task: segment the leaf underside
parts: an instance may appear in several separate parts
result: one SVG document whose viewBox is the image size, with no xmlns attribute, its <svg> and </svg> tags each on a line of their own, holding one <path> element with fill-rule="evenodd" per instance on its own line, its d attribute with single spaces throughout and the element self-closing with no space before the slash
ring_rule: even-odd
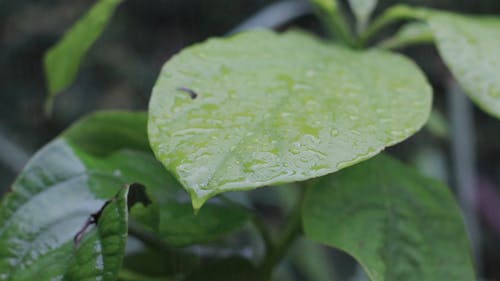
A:
<svg viewBox="0 0 500 281">
<path fill-rule="evenodd" d="M 400 280 L 417 281 L 463 280 L 468 281 L 475 280 L 468 240 L 458 206 L 446 186 L 422 176 L 387 156 L 381 155 L 357 165 L 321 179 L 308 190 L 303 208 L 303 222 L 305 234 L 312 240 L 338 248 L 353 256 L 363 266 L 372 281 L 396 281 Z"/>
</svg>

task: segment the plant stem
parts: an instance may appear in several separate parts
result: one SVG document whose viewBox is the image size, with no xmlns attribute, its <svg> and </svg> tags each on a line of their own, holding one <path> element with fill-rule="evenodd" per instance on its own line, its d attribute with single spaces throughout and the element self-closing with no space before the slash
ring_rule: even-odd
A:
<svg viewBox="0 0 500 281">
<path fill-rule="evenodd" d="M 294 208 L 288 218 L 285 225 L 285 229 L 278 242 L 267 249 L 267 254 L 260 266 L 260 275 L 263 281 L 271 280 L 272 272 L 275 267 L 283 258 L 292 244 L 301 233 L 302 231 L 301 210 L 303 198 L 303 192 L 301 192 Z"/>
<path fill-rule="evenodd" d="M 252 220 L 253 223 L 255 227 L 259 233 L 264 243 L 264 244 L 266 251 L 269 251 L 272 247 L 273 249 L 273 242 L 270 234 L 267 228 L 263 222 L 256 216 L 254 216 Z"/>
<path fill-rule="evenodd" d="M 168 257 L 168 260 L 175 262 L 177 264 L 183 264 L 187 266 L 191 265 L 196 263 L 196 257 L 188 253 L 182 252 L 169 246 L 153 233 L 148 230 L 138 223 L 130 219 L 129 220 L 128 231 L 129 235 L 134 237 L 141 241 L 147 246 L 152 249 L 156 250 L 161 251 L 164 256 Z"/>
<path fill-rule="evenodd" d="M 347 22 L 336 0 L 328 0 L 324 1 L 320 0 L 313 0 L 311 1 L 315 6 L 315 10 L 319 17 L 332 35 L 336 37 L 339 41 L 349 46 L 354 46 L 356 42 Z"/>
<path fill-rule="evenodd" d="M 417 14 L 418 12 L 414 10 L 410 7 L 405 5 L 396 5 L 386 10 L 383 14 L 376 18 L 368 28 L 360 36 L 360 45 L 365 46 L 368 42 L 371 39 L 382 29 L 388 25 L 399 20 L 408 19 L 412 19 L 417 18 Z"/>
</svg>

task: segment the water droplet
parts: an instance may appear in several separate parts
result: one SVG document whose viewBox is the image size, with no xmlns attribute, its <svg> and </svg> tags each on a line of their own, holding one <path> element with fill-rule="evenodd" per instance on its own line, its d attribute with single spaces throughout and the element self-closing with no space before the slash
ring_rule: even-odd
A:
<svg viewBox="0 0 500 281">
<path fill-rule="evenodd" d="M 400 131 L 396 130 L 392 130 L 391 132 L 390 130 L 390 134 L 397 137 L 401 136 L 403 133 Z"/>
<path fill-rule="evenodd" d="M 230 73 L 230 69 L 225 65 L 223 65 L 220 67 L 220 71 L 222 75 L 228 75 Z"/>
<path fill-rule="evenodd" d="M 310 87 L 304 84 L 297 84 L 299 83 L 293 85 L 293 90 L 302 90 L 307 89 Z"/>
</svg>

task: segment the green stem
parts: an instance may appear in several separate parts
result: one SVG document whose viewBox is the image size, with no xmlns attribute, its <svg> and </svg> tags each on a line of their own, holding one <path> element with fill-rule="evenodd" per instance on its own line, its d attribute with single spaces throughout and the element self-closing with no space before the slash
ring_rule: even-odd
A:
<svg viewBox="0 0 500 281">
<path fill-rule="evenodd" d="M 129 235 L 134 237 L 142 242 L 151 249 L 159 251 L 171 261 L 176 264 L 182 264 L 189 267 L 197 262 L 196 257 L 188 253 L 183 252 L 173 248 L 167 245 L 163 240 L 147 229 L 138 223 L 130 219 L 129 218 L 128 231 Z"/>
<path fill-rule="evenodd" d="M 332 35 L 338 39 L 341 42 L 349 46 L 354 46 L 356 42 L 347 22 L 336 0 L 310 0 L 315 6 L 315 10 L 319 17 Z"/>
<path fill-rule="evenodd" d="M 365 47 L 369 40 L 373 38 L 378 32 L 388 25 L 397 21 L 407 19 L 412 19 L 416 18 L 416 11 L 410 7 L 405 5 L 397 5 L 388 9 L 381 15 L 373 21 L 371 25 L 360 35 L 360 45 Z"/>
<path fill-rule="evenodd" d="M 303 192 L 301 192 L 297 201 L 298 201 L 288 218 L 285 225 L 285 229 L 278 242 L 267 249 L 267 254 L 261 264 L 259 269 L 261 277 L 263 281 L 271 280 L 272 274 L 275 267 L 283 258 L 289 249 L 296 239 L 302 232 L 301 209 L 304 196 Z"/>
<path fill-rule="evenodd" d="M 259 233 L 264 243 L 264 244 L 266 251 L 269 251 L 272 247 L 273 249 L 273 242 L 270 234 L 268 229 L 262 221 L 256 216 L 254 216 L 252 220 L 253 223 L 255 227 Z"/>
</svg>

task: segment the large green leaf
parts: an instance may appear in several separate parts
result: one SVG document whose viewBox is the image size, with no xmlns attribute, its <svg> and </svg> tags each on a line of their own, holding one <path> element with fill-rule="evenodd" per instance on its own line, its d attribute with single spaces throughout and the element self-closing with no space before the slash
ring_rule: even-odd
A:
<svg viewBox="0 0 500 281">
<path fill-rule="evenodd" d="M 445 62 L 455 77 L 474 102 L 485 111 L 500 119 L 500 54 L 498 46 L 500 46 L 500 17 L 476 16 L 468 16 L 442 11 L 411 7 L 403 5 L 397 5 L 389 10 L 376 20 L 371 29 L 367 34 L 372 35 L 377 30 L 386 25 L 399 19 L 416 19 L 425 21 L 431 30 L 439 51 Z"/>
<path fill-rule="evenodd" d="M 157 157 L 179 180 L 191 195 L 194 207 L 198 208 L 209 198 L 219 193 L 232 190 L 243 190 L 266 185 L 303 180 L 324 175 L 364 160 L 380 152 L 384 147 L 400 142 L 417 131 L 428 118 L 431 102 L 431 89 L 423 75 L 414 64 L 401 56 L 379 51 L 357 52 L 327 44 L 303 33 L 291 32 L 280 35 L 266 31 L 253 31 L 225 39 L 213 39 L 185 50 L 175 57 L 164 66 L 152 94 L 148 126 L 150 141 Z"/>
<path fill-rule="evenodd" d="M 159 162 L 155 160 L 149 146 L 146 131 L 146 123 L 147 117 L 145 113 L 107 112 L 103 112 L 90 116 L 65 132 L 63 136 L 74 145 L 93 155 L 99 156 L 98 161 L 91 161 L 90 165 L 96 165 L 100 171 L 117 174 L 127 182 L 140 182 L 146 185 L 151 196 L 157 203 L 159 212 L 158 217 L 148 221 L 148 225 L 159 235 L 171 245 L 181 246 L 210 241 L 241 227 L 250 218 L 247 210 L 228 201 L 215 201 L 210 203 L 207 208 L 195 215 L 193 212 L 187 196 L 177 181 L 165 171 Z"/>
<path fill-rule="evenodd" d="M 122 183 L 106 174 L 100 174 L 96 171 L 87 171 L 78 159 L 73 150 L 62 140 L 57 140 L 44 148 L 31 160 L 14 184 L 10 193 L 4 198 L 0 207 L 0 280 L 54 280 L 60 278 L 67 280 L 86 280 L 86 278 L 94 278 L 102 280 L 115 280 L 124 254 L 127 229 L 127 211 L 126 196 L 129 188 L 124 188 L 116 197 L 103 207 L 106 200 L 119 190 Z M 78 243 L 74 243 L 74 238 L 91 214 L 100 213 L 96 228 L 84 235 Z M 89 186 L 89 182 L 95 182 L 92 187 L 99 190 L 92 190 Z"/>
<path fill-rule="evenodd" d="M 47 51 L 44 58 L 44 65 L 49 93 L 46 104 L 46 108 L 49 112 L 52 106 L 53 98 L 62 91 L 69 87 L 75 78 L 79 68 L 81 61 L 86 53 L 98 38 L 104 29 L 116 8 L 123 0 L 99 0 L 65 35 L 57 44 Z"/>
<path fill-rule="evenodd" d="M 377 281 L 415 280 L 438 281 L 445 280 L 468 281 L 475 280 L 467 238 L 459 209 L 450 191 L 440 183 L 422 176 L 389 157 L 382 155 L 320 180 L 308 190 L 303 208 L 303 221 L 305 234 L 313 240 L 341 249 L 350 254 L 360 262 L 372 280 Z"/>
<path fill-rule="evenodd" d="M 440 53 L 446 63 L 455 77 L 474 102 L 485 111 L 494 116 L 500 119 L 500 18 L 480 17 L 470 17 L 449 13 L 433 11 L 429 11 L 426 17 L 429 25 L 433 32 Z"/>
<path fill-rule="evenodd" d="M 249 218 L 245 209 L 231 204 L 212 204 L 197 217 L 188 209 L 191 203 L 179 193 L 184 193 L 177 181 L 166 172 L 147 147 L 146 128 L 146 115 L 142 113 L 104 112 L 89 117 L 78 123 L 59 138 L 47 145 L 34 156 L 13 185 L 12 190 L 2 201 L 0 208 L 0 274 L 0 280 L 51 280 L 65 276 L 72 272 L 71 261 L 79 256 L 74 254 L 73 239 L 89 215 L 95 212 L 126 183 L 139 182 L 145 185 L 159 212 L 154 222 L 139 220 L 147 223 L 159 236 L 172 244 L 188 244 L 207 241 L 221 236 L 241 226 Z M 96 262 L 80 264 L 78 271 L 91 272 L 104 280 L 112 280 L 120 266 L 121 257 L 119 244 L 105 241 L 96 236 L 105 251 L 99 256 L 90 250 L 83 252 L 82 259 L 96 258 Z M 102 267 L 102 260 L 107 260 L 109 255 L 119 258 L 120 262 L 114 262 L 112 267 Z M 119 221 L 113 223 L 106 219 L 109 223 L 103 224 L 104 230 L 116 228 Z M 173 214 L 181 216 L 175 219 L 176 225 L 172 225 L 170 220 Z M 126 239 L 126 226 L 124 233 L 117 233 L 121 238 Z M 65 277 L 69 280 L 84 280 L 76 277 Z M 110 251 L 104 249 L 112 246 L 117 249 Z M 90 249 L 98 250 L 95 245 Z"/>
</svg>

